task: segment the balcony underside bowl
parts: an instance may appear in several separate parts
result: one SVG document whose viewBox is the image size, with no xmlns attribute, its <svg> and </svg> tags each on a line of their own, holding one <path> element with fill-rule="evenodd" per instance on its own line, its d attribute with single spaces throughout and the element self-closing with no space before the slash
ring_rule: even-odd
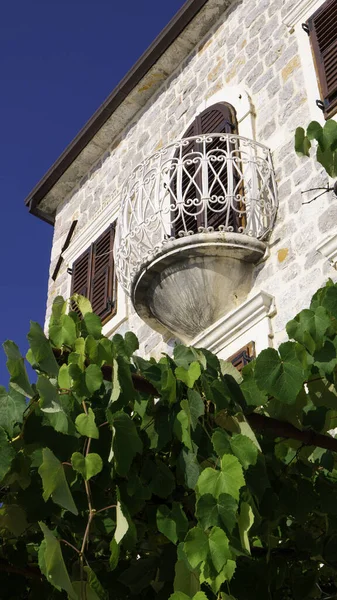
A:
<svg viewBox="0 0 337 600">
<path fill-rule="evenodd" d="M 243 302 L 251 288 L 251 281 L 254 264 L 263 258 L 266 248 L 265 243 L 253 237 L 239 233 L 214 232 L 191 235 L 171 241 L 164 245 L 156 255 L 139 269 L 132 280 L 131 295 L 133 304 L 140 317 L 154 329 L 164 334 L 169 333 L 177 337 L 184 343 L 188 343 L 220 318 Z"/>
</svg>

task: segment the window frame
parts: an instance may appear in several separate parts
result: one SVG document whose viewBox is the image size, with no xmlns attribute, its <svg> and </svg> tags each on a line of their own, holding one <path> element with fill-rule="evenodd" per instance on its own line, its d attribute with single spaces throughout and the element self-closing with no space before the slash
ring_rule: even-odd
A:
<svg viewBox="0 0 337 600">
<path fill-rule="evenodd" d="M 228 357 L 235 357 L 237 349 L 248 346 L 251 340 L 254 339 L 256 356 L 263 350 L 273 346 L 274 331 L 272 322 L 276 312 L 275 298 L 262 290 L 246 300 L 239 306 L 228 313 L 191 341 L 191 345 L 197 347 L 206 348 L 224 360 L 228 360 Z"/>
<path fill-rule="evenodd" d="M 315 20 L 326 10 L 335 3 L 336 5 L 336 14 L 337 12 L 337 4 L 336 0 L 327 0 L 315 10 L 307 20 L 303 27 L 308 34 L 314 67 L 316 75 L 320 98 L 324 108 L 323 113 L 326 120 L 337 113 L 337 83 L 330 92 L 327 79 L 327 71 L 324 62 L 323 52 L 321 49 L 315 25 Z M 335 70 L 337 67 L 337 39 L 334 42 L 336 53 Z M 325 52 L 329 49 L 332 44 L 331 44 L 323 51 Z"/>
<path fill-rule="evenodd" d="M 197 138 L 209 134 L 218 133 L 226 135 L 231 133 L 238 136 L 238 123 L 236 109 L 232 104 L 224 101 L 217 101 L 197 113 L 192 121 L 182 134 L 181 138 Z M 176 238 L 180 230 L 185 231 L 186 235 L 190 230 L 197 234 L 200 228 L 209 227 L 216 229 L 222 224 L 221 219 L 226 215 L 215 212 L 206 210 L 207 218 L 204 211 L 200 212 L 195 208 L 195 216 L 193 216 L 193 205 L 189 210 L 177 219 L 173 210 L 171 213 L 172 219 L 172 236 Z M 179 161 L 186 156 L 190 159 L 184 166 L 182 177 L 183 180 L 181 184 L 183 193 L 187 188 L 191 187 L 191 193 L 200 199 L 200 191 L 202 188 L 202 179 L 203 175 L 198 162 L 194 163 L 193 156 L 198 157 L 199 153 L 199 147 L 196 141 L 191 140 L 186 148 L 178 148 L 173 158 Z M 240 217 L 233 208 L 230 212 L 230 220 L 228 224 L 233 226 L 235 232 L 242 225 Z M 203 119 L 213 122 L 214 126 L 208 127 L 203 123 Z M 228 182 L 228 171 L 221 169 L 223 172 L 223 176 Z M 227 142 L 226 147 L 227 151 L 229 146 L 234 148 L 234 144 Z M 235 184 L 235 173 L 232 173 L 233 186 Z M 189 176 L 193 178 L 194 182 L 191 186 L 191 182 Z M 219 115 L 221 115 L 222 120 L 218 121 Z M 219 142 L 221 147 L 224 142 Z M 211 146 L 206 149 L 211 151 Z M 188 170 L 190 175 L 184 172 Z M 208 178 L 213 177 L 209 173 Z M 187 164 L 190 160 L 191 164 Z"/>
<path fill-rule="evenodd" d="M 241 373 L 242 369 L 254 359 L 256 358 L 255 343 L 253 340 L 246 345 L 226 359 L 226 362 L 230 362 Z"/>
<path fill-rule="evenodd" d="M 295 37 L 297 44 L 299 58 L 304 81 L 304 88 L 307 98 L 307 105 L 309 113 L 309 120 L 315 120 L 324 125 L 325 120 L 323 110 L 317 106 L 316 102 L 320 97 L 320 92 L 316 75 L 310 41 L 308 33 L 303 30 L 303 25 L 310 19 L 312 15 L 324 5 L 325 0 L 300 0 L 283 16 L 283 23 L 288 29 L 289 35 Z M 281 146 L 282 139 L 279 139 L 283 132 L 278 130 L 276 138 L 277 144 L 269 143 L 270 150 L 273 150 Z M 288 131 L 284 130 L 284 142 L 286 142 Z M 336 113 L 331 117 L 336 121 Z"/>
<path fill-rule="evenodd" d="M 83 254 L 90 244 L 94 242 L 107 228 L 110 224 L 112 225 L 116 223 L 120 205 L 119 202 L 119 195 L 115 194 L 111 200 L 98 210 L 93 220 L 85 226 L 81 228 L 81 222 L 80 218 L 76 231 L 76 235 L 74 235 L 69 246 L 63 253 L 64 262 L 70 270 L 74 262 Z M 129 305 L 127 297 L 118 280 L 116 292 L 118 298 L 116 314 L 110 318 L 103 324 L 102 333 L 107 337 L 113 335 L 125 322 L 129 316 Z M 69 273 L 67 283 L 67 291 L 66 296 L 70 298 L 71 292 L 71 276 Z"/>
<path fill-rule="evenodd" d="M 117 279 L 114 265 L 113 248 L 115 236 L 115 223 L 111 223 L 80 255 L 72 264 L 71 272 L 71 295 L 79 293 L 85 296 L 91 303 L 95 309 L 95 291 L 97 284 L 97 277 L 101 272 L 107 278 L 104 284 L 108 289 L 104 290 L 105 307 L 95 311 L 97 315 L 101 318 L 103 324 L 112 319 L 117 312 Z M 76 287 L 75 278 L 75 270 L 77 265 L 81 265 L 81 262 L 88 257 L 84 267 L 87 271 L 85 282 L 86 282 L 87 293 L 83 293 L 79 288 L 78 292 L 74 287 Z M 97 246 L 106 240 L 108 244 L 109 250 L 106 254 L 106 258 L 101 266 L 102 260 L 96 272 L 96 262 L 97 258 L 104 257 L 104 254 L 97 254 Z M 100 286 L 103 286 L 100 280 Z"/>
</svg>

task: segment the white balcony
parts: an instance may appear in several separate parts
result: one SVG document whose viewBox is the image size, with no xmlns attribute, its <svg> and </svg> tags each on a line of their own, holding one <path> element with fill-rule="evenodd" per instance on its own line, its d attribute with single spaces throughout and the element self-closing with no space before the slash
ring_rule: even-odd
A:
<svg viewBox="0 0 337 600">
<path fill-rule="evenodd" d="M 122 201 L 116 236 L 115 261 L 119 281 L 131 298 L 138 313 L 156 329 L 170 331 L 187 342 L 243 299 L 249 291 L 252 265 L 262 258 L 266 247 L 264 241 L 272 229 L 277 209 L 276 187 L 270 152 L 264 145 L 236 135 L 213 133 L 179 140 L 159 150 L 134 169 L 122 188 Z"/>
</svg>

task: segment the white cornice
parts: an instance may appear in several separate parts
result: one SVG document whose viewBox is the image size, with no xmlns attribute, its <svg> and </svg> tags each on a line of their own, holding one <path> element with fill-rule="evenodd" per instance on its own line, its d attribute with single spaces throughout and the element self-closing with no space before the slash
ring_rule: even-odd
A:
<svg viewBox="0 0 337 600">
<path fill-rule="evenodd" d="M 194 339 L 190 344 L 194 346 L 204 347 L 213 352 L 218 353 L 234 339 L 244 333 L 255 325 L 265 317 L 271 317 L 275 312 L 275 302 L 273 296 L 262 291 L 220 319 L 205 331 Z"/>
<path fill-rule="evenodd" d="M 319 5 L 318 0 L 299 0 L 295 5 L 286 15 L 283 19 L 283 22 L 288 28 L 293 29 L 299 21 L 303 19 L 307 16 L 309 12 L 313 12 L 317 5 Z M 319 3 L 322 4 L 323 0 Z"/>
<path fill-rule="evenodd" d="M 334 266 L 336 269 L 337 255 L 337 234 L 324 239 L 316 248 L 318 252 L 327 258 L 333 267 Z"/>
</svg>

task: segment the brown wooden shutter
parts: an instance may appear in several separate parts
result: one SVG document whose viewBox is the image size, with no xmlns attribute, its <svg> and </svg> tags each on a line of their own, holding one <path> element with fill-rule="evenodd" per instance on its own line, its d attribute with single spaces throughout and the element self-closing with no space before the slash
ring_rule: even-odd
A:
<svg viewBox="0 0 337 600">
<path fill-rule="evenodd" d="M 72 279 L 71 294 L 77 293 L 82 295 L 88 297 L 89 292 L 90 278 L 91 256 L 91 251 L 89 247 L 73 264 L 72 271 Z"/>
<path fill-rule="evenodd" d="M 326 119 L 337 111 L 337 0 L 327 0 L 312 16 L 307 23 L 317 76 L 322 99 L 324 106 L 324 112 Z"/>
<path fill-rule="evenodd" d="M 94 312 L 101 318 L 103 322 L 109 319 L 116 313 L 117 307 L 117 303 L 116 292 L 117 286 L 114 268 L 113 252 L 114 234 L 114 226 L 112 225 L 73 263 L 72 270 L 72 277 L 71 294 L 77 293 L 86 297 L 90 300 Z M 80 313 L 76 306 L 72 306 L 72 310 Z"/>
<path fill-rule="evenodd" d="M 234 108 L 229 105 L 220 103 L 214 105 L 207 109 L 197 117 L 198 127 L 198 133 L 237 133 L 237 125 Z M 220 178 L 221 183 L 216 178 L 211 170 L 209 172 L 208 183 L 211 196 L 218 196 L 223 195 L 222 184 L 228 191 L 229 179 L 227 169 L 223 169 L 223 163 L 218 163 L 214 162 L 212 165 L 216 173 L 222 169 Z M 207 226 L 211 226 L 216 229 L 222 224 L 233 227 L 234 231 L 238 229 L 239 225 L 239 220 L 236 214 L 231 211 L 228 222 L 224 222 L 227 214 L 208 211 L 207 220 Z M 227 141 L 222 141 L 215 139 L 212 143 L 207 145 L 207 152 L 211 152 L 214 157 L 222 155 L 222 151 L 229 152 L 233 149 L 233 145 Z M 224 208 L 219 202 L 212 205 L 215 211 L 220 211 Z M 235 189 L 236 182 L 234 172 L 231 183 L 233 189 Z"/>
<path fill-rule="evenodd" d="M 71 295 L 76 293 L 84 296 L 89 298 L 90 288 L 91 260 L 91 248 L 89 248 L 73 263 L 72 270 L 72 274 Z M 80 316 L 82 315 L 79 310 L 74 303 L 70 308 Z"/>
<path fill-rule="evenodd" d="M 94 313 L 98 314 L 103 320 L 110 316 L 116 312 L 114 288 L 114 268 L 113 255 L 114 229 L 112 225 L 108 230 L 104 232 L 92 246 L 92 266 L 90 299 Z"/>
<path fill-rule="evenodd" d="M 254 342 L 250 342 L 248 345 L 243 347 L 236 353 L 227 359 L 227 361 L 232 363 L 234 367 L 236 367 L 240 372 L 243 368 L 243 367 L 256 357 L 255 352 L 255 346 Z"/>
<path fill-rule="evenodd" d="M 237 133 L 237 126 L 234 108 L 229 105 L 219 103 L 210 107 L 198 115 L 192 124 L 184 133 L 183 138 L 209 133 Z M 201 172 L 198 174 L 199 163 L 188 165 L 184 165 L 184 172 L 182 178 L 182 190 L 188 198 L 198 198 L 199 194 L 198 185 L 201 190 Z M 205 215 L 202 213 L 196 216 L 184 214 L 184 218 L 179 218 L 173 225 L 173 230 L 172 235 L 175 237 L 180 230 L 198 232 L 198 228 L 205 226 Z M 192 141 L 184 148 L 182 152 L 183 157 L 187 157 L 193 159 L 194 155 L 197 157 L 201 147 L 196 143 Z M 209 211 L 207 218 L 207 225 L 216 228 L 223 223 L 224 215 L 214 212 Z M 228 143 L 214 140 L 214 142 L 207 145 L 207 151 L 211 151 L 215 157 L 217 153 L 218 148 L 221 155 L 221 150 L 228 150 Z M 221 184 L 215 181 L 214 174 L 210 172 L 209 179 L 209 184 L 211 187 L 211 194 L 216 196 L 222 193 L 222 189 Z M 239 225 L 238 219 L 231 214 L 230 219 L 227 225 L 233 226 L 235 231 Z M 226 168 L 221 172 L 221 181 L 227 187 L 228 180 Z M 213 163 L 215 171 L 220 170 L 222 165 Z M 215 211 L 222 208 L 221 204 L 214 204 Z M 191 177 L 194 177 L 196 172 L 195 184 L 191 181 Z M 173 190 L 176 191 L 176 183 L 173 181 Z M 189 213 L 193 213 L 193 207 L 188 208 Z M 175 156 L 179 156 L 179 150 Z"/>
</svg>

